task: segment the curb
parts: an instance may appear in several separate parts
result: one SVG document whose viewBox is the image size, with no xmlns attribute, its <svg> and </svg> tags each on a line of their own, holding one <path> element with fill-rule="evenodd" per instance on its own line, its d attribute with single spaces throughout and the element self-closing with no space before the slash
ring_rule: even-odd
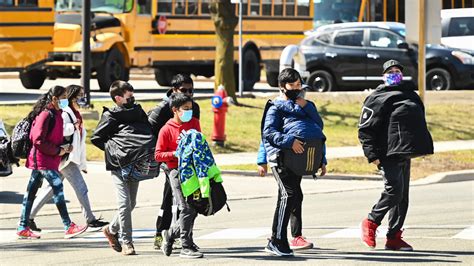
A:
<svg viewBox="0 0 474 266">
<path fill-rule="evenodd" d="M 372 181 L 378 181 L 383 179 L 380 175 L 362 175 L 340 174 L 328 174 L 323 177 L 318 176 L 317 179 L 326 180 L 351 180 Z M 221 170 L 222 175 L 235 175 L 239 176 L 258 177 L 258 175 L 256 171 L 243 170 Z M 303 176 L 304 179 L 313 179 L 313 177 L 311 176 Z M 265 177 L 273 177 L 271 173 L 269 171 Z"/>
<path fill-rule="evenodd" d="M 433 174 L 422 179 L 413 182 L 413 185 L 424 185 L 433 184 L 448 183 L 459 182 L 470 181 L 474 181 L 474 169 L 467 169 L 469 170 L 465 170 L 446 172 Z"/>
</svg>

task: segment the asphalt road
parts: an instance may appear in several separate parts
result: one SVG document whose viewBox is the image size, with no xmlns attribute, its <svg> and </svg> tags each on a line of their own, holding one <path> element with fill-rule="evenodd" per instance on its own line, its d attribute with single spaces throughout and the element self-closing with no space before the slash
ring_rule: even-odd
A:
<svg viewBox="0 0 474 266">
<path fill-rule="evenodd" d="M 474 181 L 438 184 L 411 187 L 411 199 L 409 212 L 405 225 L 404 239 L 415 247 L 415 252 L 393 252 L 383 250 L 385 227 L 380 229 L 377 249 L 372 251 L 363 246 L 359 239 L 359 223 L 379 196 L 380 188 L 374 189 L 306 195 L 304 201 L 304 235 L 310 240 L 315 242 L 316 248 L 299 253 L 293 258 L 281 258 L 269 255 L 262 251 L 269 233 L 276 197 L 247 200 L 230 201 L 231 212 L 223 211 L 212 217 L 198 217 L 195 227 L 195 241 L 201 248 L 205 255 L 204 259 L 196 260 L 179 259 L 177 250 L 169 258 L 152 248 L 155 218 L 157 213 L 157 207 L 144 207 L 136 209 L 134 213 L 134 228 L 135 245 L 138 255 L 126 257 L 110 249 L 101 233 L 88 232 L 75 239 L 69 240 L 62 239 L 63 232 L 59 226 L 60 220 L 57 214 L 41 217 L 37 220 L 47 231 L 42 233 L 42 240 L 7 240 L 4 235 L 13 233 L 16 219 L 0 219 L 0 229 L 3 237 L 0 241 L 0 260 L 2 265 L 45 264 L 53 265 L 74 264 L 205 264 L 234 264 L 238 265 L 283 264 L 287 263 L 337 265 L 378 263 L 387 264 L 459 264 L 472 265 L 474 252 Z M 109 211 L 103 213 L 105 219 L 109 220 L 114 213 Z M 75 218 L 81 214 L 72 214 Z"/>
</svg>

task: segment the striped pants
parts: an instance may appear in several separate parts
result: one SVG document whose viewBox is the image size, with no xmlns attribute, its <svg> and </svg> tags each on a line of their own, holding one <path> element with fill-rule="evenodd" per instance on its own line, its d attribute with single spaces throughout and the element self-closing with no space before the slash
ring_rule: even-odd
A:
<svg viewBox="0 0 474 266">
<path fill-rule="evenodd" d="M 287 230 L 288 224 L 291 218 L 291 233 L 293 237 L 302 236 L 302 209 L 303 193 L 301 189 L 301 184 L 302 176 L 299 176 L 287 169 L 277 166 L 271 168 L 278 185 L 278 197 L 272 228 L 272 239 L 287 240 Z"/>
</svg>

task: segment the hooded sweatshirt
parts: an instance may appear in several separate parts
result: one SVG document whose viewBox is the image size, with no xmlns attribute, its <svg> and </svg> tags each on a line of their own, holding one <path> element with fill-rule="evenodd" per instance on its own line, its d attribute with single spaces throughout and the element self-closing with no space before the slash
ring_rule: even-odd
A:
<svg viewBox="0 0 474 266">
<path fill-rule="evenodd" d="M 60 150 L 60 146 L 63 142 L 63 120 L 61 115 L 62 111 L 60 110 L 56 110 L 50 103 L 47 108 L 49 110 L 43 110 L 35 119 L 32 125 L 30 133 L 30 139 L 33 144 L 26 162 L 26 167 L 30 169 L 45 170 L 53 170 L 58 171 L 59 163 L 60 165 L 61 156 L 59 156 Z M 54 112 L 54 121 L 52 121 L 49 112 Z M 54 123 L 50 132 L 48 131 L 49 123 Z"/>
<path fill-rule="evenodd" d="M 173 119 L 168 120 L 168 122 L 163 126 L 159 132 L 158 139 L 156 146 L 155 153 L 155 160 L 159 162 L 165 162 L 170 170 L 178 167 L 178 158 L 174 154 L 178 146 L 180 134 L 184 129 L 186 131 L 191 129 L 195 129 L 201 133 L 201 130 L 199 120 L 193 117 L 190 121 L 185 123 L 179 124 Z"/>
</svg>

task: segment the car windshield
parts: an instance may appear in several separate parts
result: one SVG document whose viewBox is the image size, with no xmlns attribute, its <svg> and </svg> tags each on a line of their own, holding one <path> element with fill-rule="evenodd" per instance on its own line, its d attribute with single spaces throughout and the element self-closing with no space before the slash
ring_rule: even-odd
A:
<svg viewBox="0 0 474 266">
<path fill-rule="evenodd" d="M 92 0 L 91 3 L 91 11 L 95 12 L 120 13 L 129 12 L 133 6 L 133 0 Z M 81 11 L 82 5 L 83 0 L 55 0 L 55 11 Z"/>
<path fill-rule="evenodd" d="M 464 36 L 474 36 L 474 17 L 456 17 L 458 18 L 453 18 L 451 19 L 447 33 L 443 35 L 443 37 Z"/>
<path fill-rule="evenodd" d="M 323 25 L 330 24 L 337 22 L 355 22 L 358 20 L 359 8 L 362 0 L 314 0 L 314 14 L 313 23 L 315 28 Z"/>
</svg>

